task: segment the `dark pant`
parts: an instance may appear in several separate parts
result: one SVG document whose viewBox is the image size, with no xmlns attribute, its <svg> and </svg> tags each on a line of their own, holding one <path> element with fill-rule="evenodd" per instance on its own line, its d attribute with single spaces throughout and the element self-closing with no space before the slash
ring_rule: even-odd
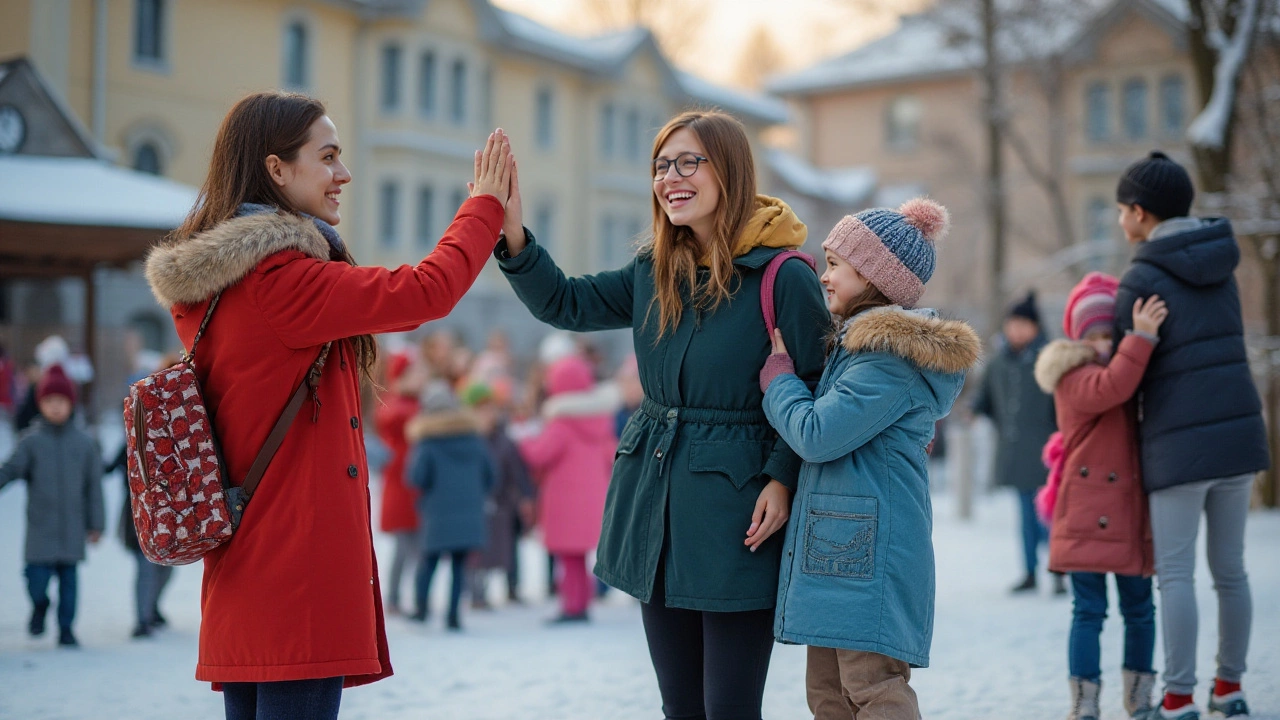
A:
<svg viewBox="0 0 1280 720">
<path fill-rule="evenodd" d="M 524 528 L 518 513 L 512 518 L 512 530 L 510 542 L 511 562 L 507 570 L 508 596 L 513 599 L 517 598 L 520 581 L 519 540 L 523 535 Z"/>
<path fill-rule="evenodd" d="M 1038 489 L 1027 491 L 1018 490 L 1021 512 L 1021 531 L 1026 571 L 1028 576 L 1034 576 L 1038 563 L 1038 549 L 1041 544 L 1048 543 L 1048 530 L 1041 522 L 1035 510 L 1035 499 Z"/>
<path fill-rule="evenodd" d="M 253 683 L 223 683 L 223 689 L 226 720 L 337 720 L 339 709 L 344 677 L 318 679 Z"/>
<path fill-rule="evenodd" d="M 423 561 L 419 565 L 416 578 L 416 610 L 420 616 L 425 616 L 428 607 L 430 587 L 436 570 L 443 552 L 430 552 L 425 554 Z M 447 552 L 451 559 L 451 581 L 448 616 L 455 621 L 459 615 L 459 606 L 466 576 L 467 550 Z"/>
<path fill-rule="evenodd" d="M 706 612 L 666 607 L 662 568 L 660 565 L 652 602 L 641 605 L 642 619 L 663 702 L 664 717 L 670 720 L 760 720 L 763 694 L 773 645 L 773 609 L 739 612 Z"/>
<path fill-rule="evenodd" d="M 137 623 L 139 627 L 149 627 L 155 624 L 160 596 L 172 576 L 173 567 L 152 563 L 139 551 L 134 552 L 137 568 L 135 590 L 135 596 Z"/>
<path fill-rule="evenodd" d="M 1072 676 L 1094 681 L 1100 678 L 1100 637 L 1108 606 L 1106 574 L 1073 572 L 1071 576 L 1074 599 L 1073 619 L 1069 639 L 1069 669 Z M 1151 579 L 1134 576 L 1115 575 L 1120 611 L 1125 623 L 1124 656 L 1123 667 L 1128 670 L 1147 673 L 1152 671 L 1155 636 L 1155 614 Z"/>
<path fill-rule="evenodd" d="M 58 579 L 59 595 L 57 613 L 60 629 L 71 629 L 75 617 L 77 600 L 77 578 L 76 565 L 72 563 L 57 563 L 55 564 L 28 564 L 24 570 L 28 581 L 28 592 L 33 603 L 37 605 L 49 603 L 48 586 L 50 581 L 55 575 Z"/>
</svg>

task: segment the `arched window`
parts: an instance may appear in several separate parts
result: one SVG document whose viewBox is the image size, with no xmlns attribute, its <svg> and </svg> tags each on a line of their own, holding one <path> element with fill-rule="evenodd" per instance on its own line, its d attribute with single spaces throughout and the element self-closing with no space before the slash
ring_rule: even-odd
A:
<svg viewBox="0 0 1280 720">
<path fill-rule="evenodd" d="M 300 21 L 294 21 L 287 25 L 284 35 L 284 83 L 287 87 L 296 88 L 306 88 L 309 80 L 308 65 L 309 37 L 306 25 Z"/>
<path fill-rule="evenodd" d="M 886 113 L 886 142 L 891 149 L 899 151 L 909 151 L 914 149 L 918 146 L 920 124 L 922 117 L 922 105 L 917 97 L 905 95 L 894 98 L 890 103 Z"/>
<path fill-rule="evenodd" d="M 161 152 L 154 142 L 147 141 L 139 145 L 134 152 L 133 169 L 137 171 L 159 176 L 163 174 L 163 166 Z"/>
</svg>

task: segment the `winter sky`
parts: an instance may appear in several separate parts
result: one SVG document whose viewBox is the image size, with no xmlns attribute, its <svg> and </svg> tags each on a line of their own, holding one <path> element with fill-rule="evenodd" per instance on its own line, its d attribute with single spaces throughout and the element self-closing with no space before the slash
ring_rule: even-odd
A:
<svg viewBox="0 0 1280 720">
<path fill-rule="evenodd" d="M 895 25 L 897 9 L 921 4 L 920 0 L 789 0 L 783 4 L 775 0 L 687 0 L 689 6 L 707 7 L 698 43 L 675 59 L 682 68 L 713 81 L 731 83 L 735 81 L 735 71 L 747 41 L 758 27 L 767 26 L 780 50 L 785 54 L 786 69 L 794 69 L 849 50 L 892 29 Z M 590 20 L 584 20 L 584 6 L 590 0 L 495 0 L 497 4 L 566 32 L 586 32 Z"/>
</svg>

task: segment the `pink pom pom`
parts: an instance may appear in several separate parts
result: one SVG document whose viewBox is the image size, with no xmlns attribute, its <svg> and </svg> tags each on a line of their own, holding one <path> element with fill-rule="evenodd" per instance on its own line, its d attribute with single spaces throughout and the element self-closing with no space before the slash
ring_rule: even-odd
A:
<svg viewBox="0 0 1280 720">
<path fill-rule="evenodd" d="M 919 229 L 929 241 L 936 242 L 945 236 L 949 227 L 949 213 L 945 207 L 930 199 L 921 197 L 910 200 L 905 203 L 899 208 L 899 212 L 904 215 L 909 223 Z"/>
</svg>

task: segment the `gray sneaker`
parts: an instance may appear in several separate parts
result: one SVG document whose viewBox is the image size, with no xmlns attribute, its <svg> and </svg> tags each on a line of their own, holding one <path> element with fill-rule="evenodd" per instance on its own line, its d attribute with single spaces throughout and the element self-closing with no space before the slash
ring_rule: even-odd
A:
<svg viewBox="0 0 1280 720">
<path fill-rule="evenodd" d="M 1208 714 L 1212 716 L 1233 717 L 1248 716 L 1250 713 L 1242 691 L 1237 691 L 1221 697 L 1211 693 L 1208 705 Z"/>
<path fill-rule="evenodd" d="M 1194 704 L 1187 705 L 1177 710 L 1165 710 L 1162 702 L 1144 712 L 1140 712 L 1132 717 L 1136 720 L 1202 720 L 1199 708 Z"/>
</svg>

